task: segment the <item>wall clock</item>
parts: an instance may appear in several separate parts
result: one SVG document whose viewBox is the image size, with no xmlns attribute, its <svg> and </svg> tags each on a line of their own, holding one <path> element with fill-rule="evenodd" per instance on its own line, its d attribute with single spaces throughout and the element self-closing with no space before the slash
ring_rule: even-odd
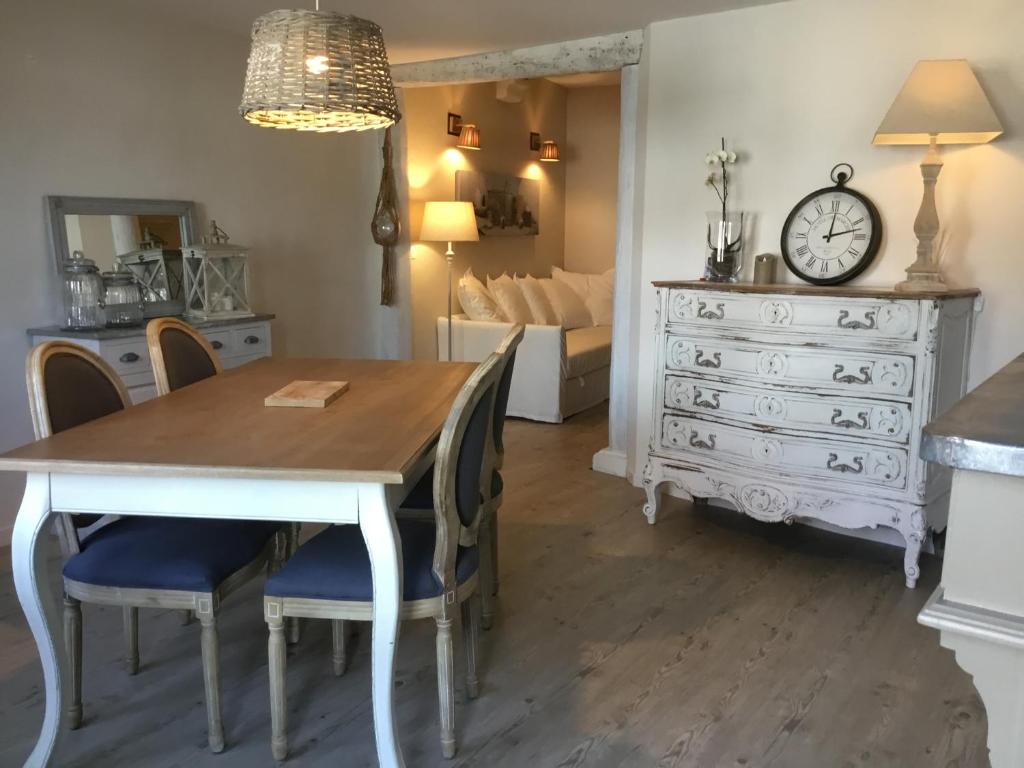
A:
<svg viewBox="0 0 1024 768">
<path fill-rule="evenodd" d="M 847 187 L 847 182 L 853 177 L 853 167 L 842 162 L 832 169 L 830 176 L 835 186 L 816 190 L 797 203 L 786 220 L 781 234 L 781 249 L 785 263 L 791 272 L 807 282 L 818 285 L 831 285 L 846 282 L 861 273 L 872 261 L 878 252 L 882 235 L 882 223 L 877 209 L 866 196 Z"/>
</svg>

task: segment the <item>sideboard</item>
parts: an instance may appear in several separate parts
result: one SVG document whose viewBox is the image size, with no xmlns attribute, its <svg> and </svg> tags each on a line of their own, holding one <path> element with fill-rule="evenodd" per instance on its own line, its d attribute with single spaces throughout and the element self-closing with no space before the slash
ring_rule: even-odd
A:
<svg viewBox="0 0 1024 768">
<path fill-rule="evenodd" d="M 27 329 L 32 345 L 52 340 L 72 341 L 98 354 L 111 365 L 122 379 L 134 404 L 157 396 L 144 327 L 71 331 L 52 326 Z M 233 368 L 258 358 L 269 356 L 272 352 L 271 323 L 275 316 L 271 314 L 258 314 L 252 317 L 226 320 L 197 321 L 192 323 L 211 343 L 220 356 L 224 368 Z"/>
<path fill-rule="evenodd" d="M 643 511 L 651 524 L 656 521 L 662 483 L 671 483 L 695 500 L 718 499 L 759 520 L 776 523 L 813 518 L 843 529 L 888 527 L 900 532 L 905 543 L 904 571 L 908 588 L 917 585 L 919 553 L 929 531 L 945 529 L 950 487 L 950 471 L 920 459 L 921 427 L 961 398 L 965 390 L 975 313 L 981 306 L 978 290 L 968 289 L 931 294 L 901 294 L 888 289 L 828 288 L 798 285 L 759 286 L 700 282 L 656 282 L 658 301 L 655 391 L 649 455 L 642 477 L 648 499 Z"/>
</svg>

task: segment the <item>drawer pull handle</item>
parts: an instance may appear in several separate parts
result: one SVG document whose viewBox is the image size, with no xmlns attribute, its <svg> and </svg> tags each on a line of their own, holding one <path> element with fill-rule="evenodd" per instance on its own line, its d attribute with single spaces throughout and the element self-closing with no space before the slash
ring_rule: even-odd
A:
<svg viewBox="0 0 1024 768">
<path fill-rule="evenodd" d="M 213 340 L 211 343 L 211 347 L 216 350 L 222 349 L 224 345 L 221 341 L 217 340 Z"/>
<path fill-rule="evenodd" d="M 858 412 L 856 420 L 846 419 L 842 418 L 842 411 L 838 408 L 834 408 L 831 420 L 831 424 L 837 426 L 850 429 L 868 429 L 868 412 Z"/>
<path fill-rule="evenodd" d="M 141 359 L 139 354 L 132 352 L 126 352 L 119 357 L 119 360 L 121 363 L 128 364 L 137 362 Z"/>
<path fill-rule="evenodd" d="M 709 450 L 715 450 L 716 436 L 713 434 L 709 434 L 706 442 L 699 437 L 698 433 L 694 432 L 690 434 L 689 442 L 690 446 L 697 448 L 701 448 Z"/>
<path fill-rule="evenodd" d="M 260 338 L 254 335 L 250 335 L 245 337 L 244 342 L 245 344 L 250 345 L 258 344 L 260 342 Z"/>
<path fill-rule="evenodd" d="M 842 329 L 869 330 L 876 328 L 876 310 L 866 311 L 864 317 L 864 321 L 854 320 L 847 321 L 850 315 L 849 311 L 843 309 L 839 314 L 837 322 L 837 326 Z"/>
<path fill-rule="evenodd" d="M 695 362 L 697 366 L 716 369 L 721 367 L 721 354 L 719 351 L 712 354 L 710 359 L 706 358 L 704 350 L 699 349 L 696 351 Z"/>
<path fill-rule="evenodd" d="M 845 373 L 845 366 L 841 364 L 836 364 L 832 379 L 838 383 L 867 385 L 872 383 L 872 379 L 870 366 L 863 366 L 859 368 L 860 378 L 855 374 Z"/>
<path fill-rule="evenodd" d="M 724 307 L 724 303 L 719 303 L 715 305 L 715 310 L 708 310 L 706 301 L 698 301 L 698 307 L 697 316 L 702 319 L 719 320 L 724 319 L 725 315 Z"/>
<path fill-rule="evenodd" d="M 694 393 L 694 406 L 716 410 L 720 408 L 720 394 L 716 392 L 712 393 L 710 401 L 701 399 L 703 393 L 699 388 L 695 388 Z"/>
<path fill-rule="evenodd" d="M 830 453 L 826 464 L 826 468 L 832 471 L 843 473 L 861 474 L 864 470 L 863 461 L 862 457 L 853 457 L 852 464 L 840 463 L 838 460 L 838 455 L 835 453 Z"/>
</svg>

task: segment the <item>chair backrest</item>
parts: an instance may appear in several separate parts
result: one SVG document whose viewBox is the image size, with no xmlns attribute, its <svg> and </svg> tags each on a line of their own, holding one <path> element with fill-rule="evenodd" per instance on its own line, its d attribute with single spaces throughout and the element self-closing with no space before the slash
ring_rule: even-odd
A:
<svg viewBox="0 0 1024 768">
<path fill-rule="evenodd" d="M 500 468 L 503 462 L 504 452 L 503 433 L 512 378 L 514 371 L 515 360 L 517 349 L 524 336 L 525 327 L 521 325 L 515 325 L 500 342 L 496 352 L 502 359 L 500 366 L 501 370 L 495 395 L 492 434 L 495 455 L 494 462 L 494 468 Z"/>
<path fill-rule="evenodd" d="M 131 402 L 125 386 L 111 366 L 93 352 L 69 342 L 52 341 L 39 344 L 29 352 L 26 367 L 26 379 L 35 437 L 41 439 L 93 420 L 127 408 Z M 77 553 L 80 549 L 77 528 L 90 525 L 100 518 L 95 515 L 61 515 L 57 519 L 57 527 L 62 549 L 66 555 Z"/>
<path fill-rule="evenodd" d="M 158 395 L 165 395 L 173 391 L 218 374 L 223 370 L 218 355 L 208 340 L 189 324 L 175 318 L 160 318 L 150 322 L 146 328 L 147 342 Z"/>
<path fill-rule="evenodd" d="M 475 542 L 481 502 L 481 490 L 491 435 L 493 399 L 500 371 L 501 356 L 493 354 L 480 364 L 463 386 L 456 398 L 443 428 L 436 451 L 434 479 L 434 505 L 436 520 L 436 537 L 433 571 L 442 584 L 446 594 L 456 588 L 455 566 L 459 542 L 465 530 L 471 542 Z"/>
</svg>

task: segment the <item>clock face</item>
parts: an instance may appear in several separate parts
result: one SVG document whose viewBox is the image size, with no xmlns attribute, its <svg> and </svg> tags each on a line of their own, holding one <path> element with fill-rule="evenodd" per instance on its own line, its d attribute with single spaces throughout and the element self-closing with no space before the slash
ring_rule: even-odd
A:
<svg viewBox="0 0 1024 768">
<path fill-rule="evenodd" d="M 866 197 L 840 186 L 817 191 L 806 197 L 793 209 L 783 229 L 781 248 L 786 263 L 790 270 L 803 279 L 816 284 L 835 284 L 851 279 L 867 267 L 877 252 L 881 236 L 881 224 L 876 209 Z"/>
</svg>

